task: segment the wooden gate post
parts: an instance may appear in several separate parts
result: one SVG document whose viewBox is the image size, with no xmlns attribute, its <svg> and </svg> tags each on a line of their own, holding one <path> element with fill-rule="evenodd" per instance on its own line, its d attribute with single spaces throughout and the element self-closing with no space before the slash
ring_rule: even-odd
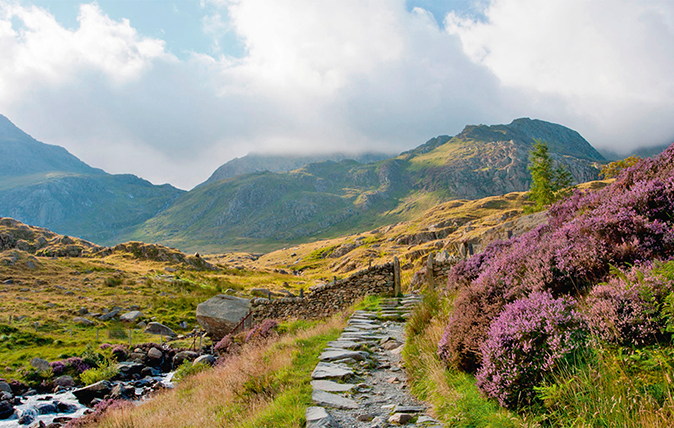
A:
<svg viewBox="0 0 674 428">
<path fill-rule="evenodd" d="M 426 274 L 427 279 L 428 289 L 433 292 L 435 286 L 434 281 L 434 265 L 433 254 L 432 252 L 428 254 L 427 265 L 427 276 Z"/>
<path fill-rule="evenodd" d="M 401 281 L 400 266 L 399 259 L 395 256 L 393 262 L 394 284 L 394 296 L 397 297 L 401 295 L 402 294 L 401 287 Z"/>
</svg>

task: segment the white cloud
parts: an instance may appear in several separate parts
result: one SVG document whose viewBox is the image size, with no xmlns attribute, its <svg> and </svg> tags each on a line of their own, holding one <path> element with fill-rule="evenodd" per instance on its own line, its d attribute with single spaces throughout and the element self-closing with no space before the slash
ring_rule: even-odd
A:
<svg viewBox="0 0 674 428">
<path fill-rule="evenodd" d="M 569 0 L 493 0 L 485 11 L 485 20 L 477 21 L 460 17 L 453 13 L 448 14 L 445 21 L 448 32 L 459 36 L 466 54 L 475 62 L 489 68 L 505 86 L 535 92 L 542 96 L 561 97 L 567 104 L 567 111 L 555 107 L 557 117 L 567 117 L 575 123 L 587 122 L 585 136 L 604 146 L 611 144 L 626 146 L 645 130 L 638 123 L 646 119 L 655 129 L 646 130 L 646 136 L 663 142 L 674 136 L 673 130 L 667 119 L 674 113 L 674 80 L 670 77 L 674 64 L 674 4 L 669 1 L 642 0 L 604 1 Z"/>
<path fill-rule="evenodd" d="M 652 1 L 494 0 L 487 5 L 480 23 L 450 14 L 443 29 L 425 9 L 407 10 L 404 0 L 339 1 L 287 0 L 211 0 L 204 4 L 202 24 L 218 53 L 194 52 L 184 62 L 168 53 L 163 40 L 143 36 L 126 20 L 113 20 L 95 4 L 81 5 L 78 28 L 65 28 L 43 9 L 0 2 L 0 112 L 42 141 L 62 145 L 91 165 L 113 172 L 131 172 L 157 183 L 169 182 L 185 189 L 204 181 L 219 164 L 249 151 L 302 152 L 341 150 L 407 150 L 439 134 L 456 134 L 467 124 L 509 122 L 516 117 L 529 116 L 564 124 L 580 131 L 592 144 L 614 147 L 663 142 L 674 136 L 674 127 L 669 119 L 674 112 L 674 81 L 668 76 L 674 61 L 673 8 L 669 3 Z M 232 37 L 232 31 L 246 48 L 241 59 L 227 55 L 221 38 Z"/>
</svg>

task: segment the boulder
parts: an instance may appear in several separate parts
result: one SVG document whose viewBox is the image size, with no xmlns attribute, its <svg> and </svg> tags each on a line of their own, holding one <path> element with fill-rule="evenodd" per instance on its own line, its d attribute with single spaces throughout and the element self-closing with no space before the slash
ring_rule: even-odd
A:
<svg viewBox="0 0 674 428">
<path fill-rule="evenodd" d="M 2 419 L 6 419 L 10 417 L 14 414 L 14 407 L 13 405 L 6 401 L 2 401 L 1 403 L 0 401 L 0 420 Z"/>
<path fill-rule="evenodd" d="M 154 347 L 150 349 L 147 354 L 148 358 L 153 359 L 160 359 L 164 356 L 163 355 L 162 351 Z"/>
<path fill-rule="evenodd" d="M 120 321 L 127 322 L 135 322 L 139 319 L 143 317 L 145 315 L 141 312 L 136 310 L 137 311 L 132 311 L 125 313 L 119 317 Z"/>
<path fill-rule="evenodd" d="M 36 357 L 31 360 L 31 366 L 38 370 L 46 372 L 50 369 L 50 365 L 48 361 L 40 358 Z"/>
<path fill-rule="evenodd" d="M 118 315 L 120 311 L 121 310 L 116 309 L 99 316 L 99 320 L 104 321 L 108 321 L 112 319 Z"/>
<path fill-rule="evenodd" d="M 219 294 L 202 303 L 197 306 L 196 315 L 197 320 L 214 342 L 221 340 L 224 336 L 228 334 L 238 325 L 240 321 L 250 313 L 251 309 L 251 300 L 227 295 Z"/>
<path fill-rule="evenodd" d="M 88 386 L 78 389 L 74 390 L 73 393 L 80 403 L 87 406 L 96 398 L 101 399 L 110 394 L 112 387 L 110 382 L 106 380 L 103 380 Z"/>
<path fill-rule="evenodd" d="M 88 326 L 96 324 L 92 321 L 84 317 L 77 317 L 73 318 L 73 323 L 85 325 Z"/>
<path fill-rule="evenodd" d="M 176 368 L 180 366 L 185 360 L 192 361 L 198 357 L 200 355 L 196 352 L 192 351 L 183 351 L 176 353 L 173 358 L 173 367 Z"/>
<path fill-rule="evenodd" d="M 117 368 L 119 376 L 124 379 L 129 377 L 135 374 L 140 374 L 142 369 L 145 368 L 143 364 L 131 361 L 127 361 L 125 362 L 121 362 L 117 364 Z"/>
<path fill-rule="evenodd" d="M 38 414 L 43 415 L 55 413 L 59 412 L 58 411 L 57 407 L 54 403 L 48 402 L 41 402 L 43 403 L 38 403 L 34 405 L 34 407 Z"/>
<path fill-rule="evenodd" d="M 73 378 L 71 376 L 67 375 L 63 375 L 58 377 L 54 380 L 54 385 L 63 387 L 68 388 L 73 387 L 75 386 L 75 382 Z"/>
<path fill-rule="evenodd" d="M 198 365 L 196 364 L 202 363 L 210 365 L 214 365 L 216 361 L 216 359 L 213 355 L 207 354 L 205 354 L 200 356 L 193 361 L 193 365 Z"/>
<path fill-rule="evenodd" d="M 4 391 L 6 392 L 13 393 L 11 386 L 6 382 L 1 380 L 0 380 L 0 391 Z"/>
<path fill-rule="evenodd" d="M 112 399 L 131 399 L 135 398 L 135 387 L 121 383 L 116 385 L 112 389 L 110 394 Z"/>
<path fill-rule="evenodd" d="M 173 330 L 166 326 L 160 323 L 156 322 L 150 322 L 145 329 L 144 332 L 145 333 L 157 335 L 162 335 L 170 337 L 176 336 L 176 334 Z"/>
</svg>

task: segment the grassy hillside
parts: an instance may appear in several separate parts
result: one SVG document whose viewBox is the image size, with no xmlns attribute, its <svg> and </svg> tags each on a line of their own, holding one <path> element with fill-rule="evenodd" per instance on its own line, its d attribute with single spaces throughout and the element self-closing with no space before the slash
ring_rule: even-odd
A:
<svg viewBox="0 0 674 428">
<path fill-rule="evenodd" d="M 475 199 L 528 189 L 530 180 L 527 168 L 529 151 L 536 137 L 548 141 L 555 160 L 568 166 L 578 183 L 598 178 L 595 163 L 604 160 L 579 134 L 562 126 L 529 119 L 519 119 L 508 125 L 470 126 L 456 137 L 438 137 L 412 151 L 404 153 L 397 157 L 365 165 L 352 161 L 314 163 L 286 173 L 256 173 L 210 183 L 184 194 L 171 207 L 119 239 L 134 239 L 174 246 L 186 251 L 217 252 L 228 250 L 268 251 L 312 241 L 366 231 L 381 226 L 412 219 L 439 203 L 457 199 Z"/>
</svg>

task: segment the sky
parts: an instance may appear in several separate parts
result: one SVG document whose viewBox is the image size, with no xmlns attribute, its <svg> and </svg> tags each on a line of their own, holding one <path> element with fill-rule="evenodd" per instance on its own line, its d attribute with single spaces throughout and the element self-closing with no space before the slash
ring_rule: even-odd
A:
<svg viewBox="0 0 674 428">
<path fill-rule="evenodd" d="M 0 111 L 28 134 L 43 142 L 60 145 L 89 164 L 112 173 L 133 173 L 156 184 L 168 183 L 186 190 L 206 180 L 219 165 L 248 153 L 300 153 L 374 151 L 393 153 L 411 149 L 438 135 L 456 135 L 465 125 L 509 123 L 520 116 L 541 119 L 574 128 L 597 148 L 625 152 L 634 148 L 674 142 L 674 2 L 665 0 L 103 0 L 95 2 L 62 0 L 0 0 Z"/>
</svg>

